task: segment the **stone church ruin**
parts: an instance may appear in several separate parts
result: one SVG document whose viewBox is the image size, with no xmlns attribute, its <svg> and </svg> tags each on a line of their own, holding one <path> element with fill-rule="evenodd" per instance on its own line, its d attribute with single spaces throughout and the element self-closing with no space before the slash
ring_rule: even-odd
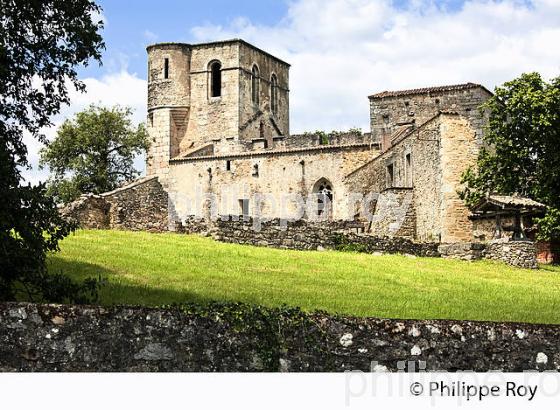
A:
<svg viewBox="0 0 560 410">
<path fill-rule="evenodd" d="M 151 143 L 147 158 L 146 177 L 110 193 L 86 196 L 62 210 L 86 227 L 162 231 L 209 232 L 218 239 L 290 248 L 297 242 L 306 243 L 294 237 L 309 232 L 310 247 L 335 247 L 332 235 L 341 234 L 358 242 L 380 243 L 379 250 L 393 249 L 395 241 L 408 244 L 407 251 L 414 253 L 414 244 L 437 244 L 434 253 L 475 260 L 489 253 L 516 266 L 536 267 L 534 243 L 526 240 L 511 241 L 513 236 L 491 226 L 495 219 L 469 211 L 457 194 L 462 173 L 476 162 L 482 140 L 485 114 L 478 109 L 492 94 L 485 87 L 473 83 L 377 93 L 369 96 L 371 132 L 350 131 L 344 133 L 291 135 L 289 116 L 289 64 L 241 39 L 199 44 L 165 43 L 148 46 L 148 102 L 147 125 Z M 261 232 L 246 233 L 249 221 L 257 217 L 265 221 Z M 495 243 L 507 243 L 510 251 L 497 251 Z M 500 210 L 501 221 L 518 214 L 510 207 L 514 212 L 504 216 L 504 208 Z M 540 205 L 532 202 L 531 212 L 540 212 Z M 305 207 L 299 206 L 298 197 L 306 201 Z M 280 220 L 289 221 L 277 230 Z"/>
</svg>

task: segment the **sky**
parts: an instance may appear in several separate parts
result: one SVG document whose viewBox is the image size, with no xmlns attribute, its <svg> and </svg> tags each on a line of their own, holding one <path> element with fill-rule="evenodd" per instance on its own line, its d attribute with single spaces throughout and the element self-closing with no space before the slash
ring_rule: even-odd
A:
<svg viewBox="0 0 560 410">
<path fill-rule="evenodd" d="M 239 0 L 235 1 L 217 0 L 194 1 L 188 0 L 99 0 L 105 27 L 102 33 L 106 44 L 102 67 L 94 63 L 78 71 L 87 88 L 86 94 L 73 93 L 72 103 L 53 119 L 55 125 L 45 132 L 52 139 L 61 122 L 92 103 L 107 105 L 119 104 L 133 107 L 135 122 L 145 121 L 146 113 L 146 45 L 158 42 L 183 42 L 192 43 L 237 38 L 242 38 L 290 63 L 290 133 L 319 130 L 344 130 L 357 126 L 369 132 L 368 95 L 381 91 L 470 82 L 480 83 L 490 89 L 525 72 L 539 71 L 546 79 L 560 75 L 560 0 Z M 23 172 L 26 180 L 34 183 L 45 179 L 49 170 L 37 170 L 39 143 L 27 137 L 30 161 L 35 169 Z M 137 168 L 143 169 L 143 157 L 136 160 Z"/>
</svg>

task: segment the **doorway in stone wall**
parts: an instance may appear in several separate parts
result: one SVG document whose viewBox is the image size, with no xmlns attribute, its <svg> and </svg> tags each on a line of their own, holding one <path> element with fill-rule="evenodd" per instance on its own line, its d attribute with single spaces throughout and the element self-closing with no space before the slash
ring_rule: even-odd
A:
<svg viewBox="0 0 560 410">
<path fill-rule="evenodd" d="M 313 188 L 313 192 L 316 202 L 316 215 L 317 219 L 327 220 L 331 220 L 333 216 L 333 197 L 334 199 L 332 184 L 327 178 L 322 178 L 315 183 Z"/>
</svg>

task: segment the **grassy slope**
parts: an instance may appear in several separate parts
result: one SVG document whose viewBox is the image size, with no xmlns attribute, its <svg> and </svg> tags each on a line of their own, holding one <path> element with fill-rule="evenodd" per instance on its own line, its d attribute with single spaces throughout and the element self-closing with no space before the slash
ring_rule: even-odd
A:
<svg viewBox="0 0 560 410">
<path fill-rule="evenodd" d="M 76 278 L 101 275 L 109 279 L 109 284 L 101 292 L 102 303 L 155 305 L 174 302 L 219 300 L 238 301 L 274 306 L 285 304 L 299 306 L 307 310 L 319 309 L 351 315 L 399 318 L 441 318 L 549 323 L 560 323 L 560 268 L 545 268 L 538 271 L 515 269 L 499 263 L 483 261 L 473 263 L 432 258 L 412 258 L 394 255 L 375 256 L 355 253 L 290 251 L 219 243 L 207 238 L 183 235 L 109 231 L 80 231 L 61 242 L 62 253 L 49 257 L 50 271 L 62 271 Z"/>
</svg>

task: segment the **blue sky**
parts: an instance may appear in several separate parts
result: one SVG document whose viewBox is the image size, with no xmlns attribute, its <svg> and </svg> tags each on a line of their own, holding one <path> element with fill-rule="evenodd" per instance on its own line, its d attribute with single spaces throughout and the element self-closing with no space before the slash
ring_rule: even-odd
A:
<svg viewBox="0 0 560 410">
<path fill-rule="evenodd" d="M 55 126 L 45 132 L 51 139 L 62 121 L 92 103 L 107 105 L 119 104 L 133 107 L 135 122 L 144 121 L 146 114 L 146 45 L 156 42 L 204 42 L 236 37 L 245 39 L 290 63 L 290 132 L 344 130 L 355 126 L 369 131 L 369 110 L 367 96 L 379 91 L 471 82 L 480 83 L 490 89 L 525 72 L 538 71 L 548 78 L 560 75 L 560 0 L 285 0 L 234 1 L 218 0 L 196 1 L 162 0 L 100 0 L 106 25 L 103 34 L 106 44 L 102 67 L 93 64 L 79 72 L 87 87 L 87 94 L 72 94 L 72 103 L 54 119 Z M 37 165 L 39 144 L 28 139 L 31 164 Z M 47 172 L 35 170 L 25 174 L 32 182 L 44 179 Z"/>
<path fill-rule="evenodd" d="M 83 76 L 100 77 L 109 71 L 119 71 L 124 64 L 132 72 L 137 73 L 139 77 L 145 78 L 145 46 L 153 42 L 191 42 L 197 40 L 190 30 L 195 27 L 207 25 L 227 26 L 239 18 L 247 19 L 256 25 L 273 26 L 281 24 L 287 13 L 290 0 L 241 0 L 237 1 L 225 0 L 190 1 L 172 0 L 161 0 L 156 2 L 149 0 L 136 0 L 132 3 L 128 0 L 103 0 L 97 2 L 102 6 L 107 22 L 104 32 L 107 49 L 104 55 L 104 66 L 101 70 L 96 64 L 80 71 Z M 452 12 L 460 10 L 465 0 L 446 0 L 436 2 L 438 6 Z M 404 10 L 415 3 L 405 0 L 393 1 L 396 9 Z"/>
<path fill-rule="evenodd" d="M 107 49 L 104 55 L 104 69 L 100 70 L 97 66 L 91 66 L 80 73 L 85 76 L 101 77 L 105 71 L 120 70 L 122 64 L 127 64 L 130 71 L 138 73 L 140 77 L 145 78 L 145 45 L 158 41 L 188 42 L 196 40 L 190 31 L 193 27 L 209 24 L 226 26 L 237 18 L 244 17 L 257 24 L 270 25 L 278 24 L 288 10 L 288 2 L 280 0 L 241 1 L 215 0 L 196 1 L 164 0 L 157 1 L 144 0 L 104 0 L 98 2 L 102 7 L 107 20 L 104 35 Z"/>
</svg>

